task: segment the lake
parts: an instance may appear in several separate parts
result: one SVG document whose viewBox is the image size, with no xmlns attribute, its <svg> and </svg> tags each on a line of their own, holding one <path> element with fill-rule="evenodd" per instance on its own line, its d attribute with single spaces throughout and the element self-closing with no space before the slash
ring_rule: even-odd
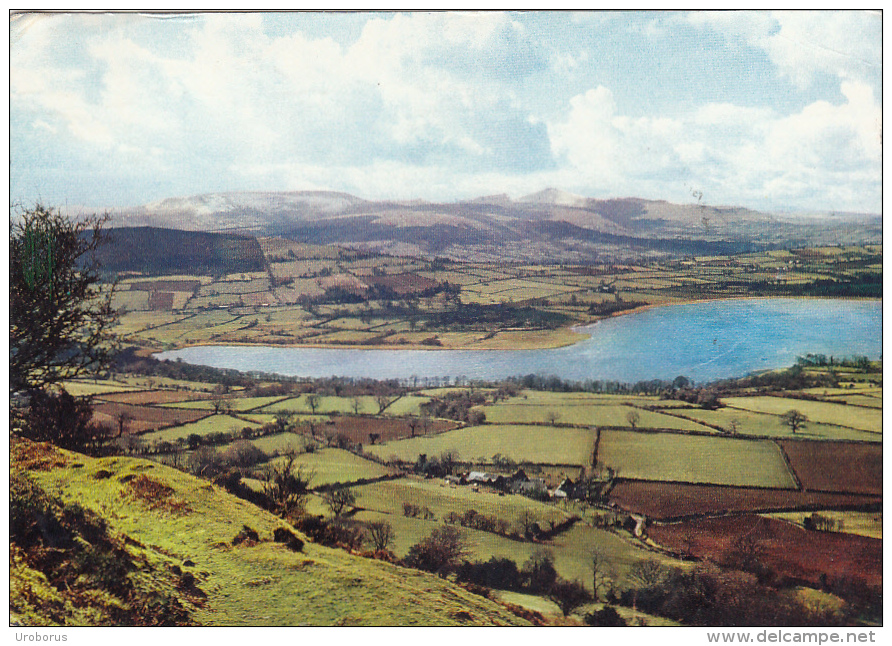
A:
<svg viewBox="0 0 892 646">
<path fill-rule="evenodd" d="M 681 374 L 698 382 L 741 376 L 756 371 L 793 365 L 797 356 L 812 353 L 838 357 L 860 355 L 878 359 L 882 352 L 882 301 L 853 301 L 822 299 L 770 299 L 725 300 L 658 307 L 605 320 L 576 329 L 591 336 L 576 344 L 558 349 L 536 350 L 463 350 L 325 349 L 254 346 L 198 346 L 156 354 L 157 359 L 181 359 L 189 363 L 248 371 L 258 371 L 313 378 L 333 376 L 376 379 L 445 377 L 494 380 L 526 374 L 555 375 L 566 380 L 613 380 L 627 382 L 655 379 L 672 379 Z"/>
</svg>

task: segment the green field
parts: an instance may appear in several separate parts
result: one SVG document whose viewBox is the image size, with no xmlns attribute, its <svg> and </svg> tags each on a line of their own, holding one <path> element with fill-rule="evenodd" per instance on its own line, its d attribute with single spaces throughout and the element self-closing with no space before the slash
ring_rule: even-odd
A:
<svg viewBox="0 0 892 646">
<path fill-rule="evenodd" d="M 240 412 L 249 411 L 262 408 L 285 398 L 281 396 L 265 397 L 226 398 L 217 400 L 201 400 L 169 403 L 162 406 L 176 408 L 185 408 L 201 410 L 213 410 L 216 402 L 219 401 L 224 409 Z M 263 409 L 264 413 L 270 412 L 269 409 Z"/>
<path fill-rule="evenodd" d="M 377 478 L 388 474 L 389 470 L 385 467 L 341 449 L 327 448 L 310 453 L 305 453 L 298 456 L 295 463 L 298 467 L 302 468 L 305 474 L 312 474 L 310 486 L 315 487 L 329 484 L 354 482 L 361 479 Z"/>
<path fill-rule="evenodd" d="M 375 397 L 367 395 L 352 397 L 324 396 L 317 396 L 316 414 L 330 414 L 334 413 L 347 414 L 373 415 L 378 413 L 380 407 Z M 384 414 L 394 416 L 421 415 L 420 406 L 430 400 L 430 397 L 410 395 L 401 397 L 392 403 L 385 409 Z M 281 400 L 264 407 L 262 412 L 267 413 L 285 412 L 304 413 L 311 413 L 310 395 L 302 395 Z"/>
<path fill-rule="evenodd" d="M 146 434 L 139 436 L 148 443 L 157 440 L 170 442 L 186 438 L 191 434 L 204 435 L 219 432 L 236 432 L 246 427 L 255 428 L 261 424 L 236 418 L 229 415 L 212 415 L 199 421 Z"/>
<path fill-rule="evenodd" d="M 540 426 L 507 425 L 486 425 L 459 429 L 434 436 L 413 438 L 379 444 L 367 447 L 367 451 L 385 459 L 395 456 L 401 460 L 414 462 L 420 453 L 433 457 L 447 451 L 456 451 L 461 461 L 487 463 L 493 455 L 500 454 L 517 462 L 554 464 L 589 465 L 594 444 L 595 434 L 594 430 Z"/>
<path fill-rule="evenodd" d="M 360 414 L 375 414 L 379 410 L 373 396 L 359 396 L 354 398 L 330 396 L 318 396 L 316 413 L 321 414 L 339 413 L 344 414 L 354 414 L 354 399 L 358 405 L 356 411 Z M 297 397 L 288 398 L 266 406 L 262 412 L 267 413 L 285 412 L 302 413 L 311 413 L 312 409 L 309 404 L 308 395 L 301 395 Z"/>
<path fill-rule="evenodd" d="M 268 454 L 276 452 L 284 452 L 289 449 L 302 450 L 309 440 L 306 436 L 296 433 L 287 432 L 251 439 L 250 442 L 258 448 Z"/>
<path fill-rule="evenodd" d="M 618 469 L 621 477 L 636 479 L 763 487 L 794 488 L 795 484 L 778 446 L 769 440 L 748 440 L 660 433 L 641 433 L 626 431 L 602 430 L 598 451 L 598 463 Z"/>
<path fill-rule="evenodd" d="M 469 486 L 446 485 L 441 479 L 423 480 L 412 477 L 364 485 L 355 489 L 359 505 L 364 509 L 402 516 L 402 501 L 408 501 L 419 506 L 426 506 L 433 512 L 440 523 L 449 512 L 463 513 L 470 509 L 505 520 L 513 526 L 522 511 L 528 511 L 544 523 L 552 521 L 559 522 L 567 518 L 568 514 L 558 507 L 517 495 L 503 495 L 487 490 L 476 490 Z"/>
<path fill-rule="evenodd" d="M 840 399 L 851 405 L 871 408 L 882 409 L 882 396 L 864 395 L 845 395 L 834 399 Z"/>
<path fill-rule="evenodd" d="M 536 398 L 530 401 L 510 400 L 483 408 L 488 422 L 502 424 L 521 424 L 550 423 L 553 415 L 555 423 L 576 425 L 630 427 L 628 415 L 634 411 L 638 418 L 636 423 L 639 428 L 686 430 L 712 432 L 712 429 L 691 421 L 619 404 L 614 404 L 604 400 L 579 398 L 573 401 L 568 398 L 552 402 L 547 399 Z"/>
<path fill-rule="evenodd" d="M 65 381 L 61 384 L 68 393 L 76 397 L 91 395 L 97 395 L 109 393 L 115 393 L 137 390 L 139 389 L 125 384 L 109 381 L 99 381 L 95 382 L 86 380 Z"/>
<path fill-rule="evenodd" d="M 820 510 L 819 515 L 835 520 L 839 525 L 835 531 L 854 534 L 882 540 L 883 530 L 883 515 L 881 511 L 875 512 L 846 511 Z M 813 512 L 791 512 L 789 513 L 782 513 L 766 514 L 767 516 L 787 521 L 801 526 L 805 517 L 810 516 Z"/>
<path fill-rule="evenodd" d="M 732 397 L 723 400 L 726 405 L 730 407 L 770 414 L 781 415 L 792 409 L 797 410 L 807 416 L 810 421 L 848 427 L 875 433 L 882 433 L 882 411 L 823 402 L 819 402 L 778 397 Z"/>
<path fill-rule="evenodd" d="M 543 616 L 560 617 L 562 613 L 559 607 L 551 600 L 534 595 L 502 590 L 498 590 L 493 592 L 496 598 L 504 602 L 519 606 L 526 609 L 541 613 Z M 666 618 L 648 614 L 622 606 L 612 606 L 622 618 L 626 621 L 628 626 L 651 626 L 655 627 L 672 626 L 680 626 L 681 624 Z M 578 617 L 583 617 L 590 612 L 602 610 L 607 604 L 599 603 L 591 603 L 580 607 L 572 614 Z"/>
<path fill-rule="evenodd" d="M 553 554 L 556 568 L 560 576 L 569 579 L 579 579 L 589 590 L 591 586 L 590 553 L 596 549 L 606 557 L 615 573 L 614 581 L 619 590 L 628 587 L 626 575 L 632 565 L 643 560 L 655 559 L 668 565 L 686 567 L 685 563 L 642 549 L 629 538 L 579 522 L 544 545 L 523 541 L 514 540 L 496 534 L 465 528 L 461 528 L 472 549 L 470 560 L 485 561 L 492 557 L 513 559 L 520 567 L 536 550 L 547 549 Z M 399 556 L 405 556 L 411 546 L 415 544 L 441 524 L 441 520 L 425 520 L 418 518 L 405 518 L 402 514 L 365 510 L 356 514 L 355 519 L 363 521 L 384 521 L 390 523 L 394 530 L 395 537 L 393 551 Z M 365 509 L 365 498 L 360 498 L 356 503 Z"/>
<path fill-rule="evenodd" d="M 680 415 L 693 420 L 719 427 L 730 433 L 735 421 L 737 425 L 736 432 L 741 435 L 748 435 L 772 437 L 792 437 L 789 427 L 783 424 L 780 416 L 771 414 L 754 412 L 737 408 L 727 407 L 715 410 L 693 409 L 674 410 L 673 414 Z M 877 441 L 881 439 L 877 434 L 844 427 L 811 422 L 804 428 L 797 432 L 796 437 L 815 439 Z"/>
</svg>

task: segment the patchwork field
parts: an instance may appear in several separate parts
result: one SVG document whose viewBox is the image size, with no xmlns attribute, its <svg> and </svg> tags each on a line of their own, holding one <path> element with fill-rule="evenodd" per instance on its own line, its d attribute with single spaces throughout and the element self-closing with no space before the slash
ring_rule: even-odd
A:
<svg viewBox="0 0 892 646">
<path fill-rule="evenodd" d="M 253 438 L 249 442 L 269 455 L 277 453 L 283 453 L 290 449 L 301 452 L 310 440 L 304 435 L 297 433 L 287 432 Z"/>
<path fill-rule="evenodd" d="M 601 433 L 598 449 L 598 463 L 618 470 L 623 478 L 755 487 L 794 488 L 795 482 L 777 445 L 769 441 L 747 440 L 662 433 L 646 433 L 612 430 L 606 430 Z"/>
<path fill-rule="evenodd" d="M 590 465 L 596 432 L 586 429 L 562 428 L 542 426 L 504 425 L 493 424 L 459 429 L 431 437 L 414 438 L 367 447 L 368 451 L 386 460 L 393 456 L 403 461 L 415 461 L 420 453 L 435 457 L 446 451 L 455 451 L 461 460 L 487 463 L 493 455 L 500 454 L 515 461 L 548 464 Z"/>
<path fill-rule="evenodd" d="M 377 434 L 380 442 L 410 438 L 413 432 L 409 420 L 402 418 L 359 417 L 342 415 L 330 418 L 321 428 L 322 432 L 329 434 L 342 435 L 351 441 L 363 444 L 367 449 L 378 455 L 373 449 L 377 449 L 381 444 L 372 445 L 371 434 Z M 457 426 L 456 422 L 444 420 L 430 420 L 428 424 L 427 433 L 431 436 L 451 430 Z M 415 431 L 415 435 L 423 435 L 423 426 L 417 425 Z"/>
<path fill-rule="evenodd" d="M 120 393 L 134 390 L 136 386 L 131 386 L 127 384 L 114 382 L 102 381 L 97 382 L 81 380 L 75 381 L 66 381 L 61 384 L 69 394 L 78 397 L 93 395 L 103 395 L 109 393 Z"/>
</svg>

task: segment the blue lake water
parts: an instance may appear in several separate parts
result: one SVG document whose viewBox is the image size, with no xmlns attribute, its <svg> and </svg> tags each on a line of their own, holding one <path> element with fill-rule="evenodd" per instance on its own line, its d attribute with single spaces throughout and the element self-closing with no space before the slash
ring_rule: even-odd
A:
<svg viewBox="0 0 892 646">
<path fill-rule="evenodd" d="M 591 336 L 575 345 L 550 350 L 379 350 L 325 349 L 246 346 L 201 346 L 159 353 L 158 359 L 181 359 L 189 363 L 248 371 L 252 370 L 302 377 L 346 377 L 384 379 L 418 377 L 462 377 L 472 379 L 495 379 L 528 374 L 555 375 L 567 380 L 613 380 L 627 382 L 655 379 L 672 379 L 681 374 L 698 382 L 745 375 L 755 371 L 793 365 L 797 356 L 809 353 L 832 355 L 836 357 L 862 355 L 878 359 L 882 352 L 882 303 L 878 301 L 850 301 L 823 299 L 741 299 L 666 306 L 604 320 L 578 330 Z"/>
</svg>

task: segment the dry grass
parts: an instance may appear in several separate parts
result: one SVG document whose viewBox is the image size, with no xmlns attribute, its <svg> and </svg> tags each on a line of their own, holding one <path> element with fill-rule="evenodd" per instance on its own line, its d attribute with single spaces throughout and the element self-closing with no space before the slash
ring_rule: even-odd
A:
<svg viewBox="0 0 892 646">
<path fill-rule="evenodd" d="M 139 500 L 147 504 L 149 509 L 165 511 L 178 515 L 183 515 L 193 511 L 186 501 L 176 496 L 174 489 L 147 475 L 141 474 L 130 479 L 126 483 L 129 489 L 128 494 L 131 498 Z"/>
<path fill-rule="evenodd" d="M 55 468 L 67 466 L 70 461 L 53 445 L 49 443 L 39 443 L 20 440 L 13 436 L 10 441 L 10 461 L 25 470 L 47 471 Z"/>
</svg>

